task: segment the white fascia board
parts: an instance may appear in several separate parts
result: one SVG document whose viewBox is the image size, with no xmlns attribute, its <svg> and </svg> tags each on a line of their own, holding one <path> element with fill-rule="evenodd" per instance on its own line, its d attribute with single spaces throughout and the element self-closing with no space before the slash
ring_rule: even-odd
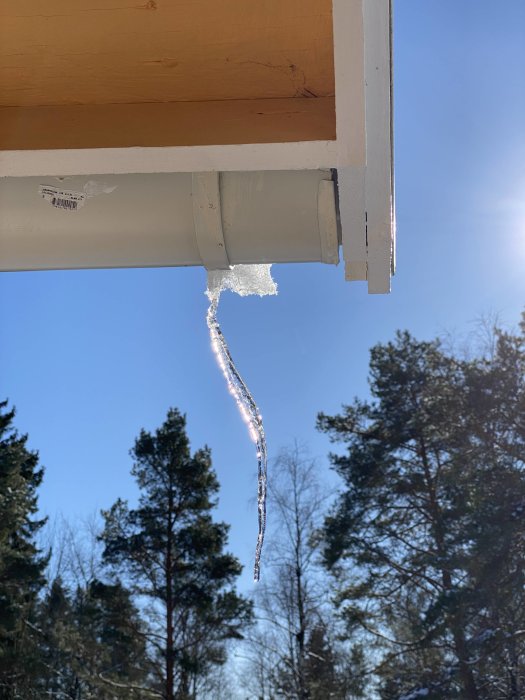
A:
<svg viewBox="0 0 525 700">
<path fill-rule="evenodd" d="M 364 59 L 364 33 L 362 0 L 333 0 L 333 23 L 336 97 L 336 129 L 338 149 L 338 177 L 339 203 L 346 280 L 367 280 L 367 270 L 365 188 L 366 145 L 366 117 Z M 354 152 L 357 157 L 351 157 Z"/>
<path fill-rule="evenodd" d="M 51 176 L 64 176 L 98 174 L 164 173 L 217 171 L 221 172 L 240 171 L 324 169 L 335 167 L 338 159 L 338 141 L 314 141 L 281 143 L 203 146 L 165 147 L 145 148 L 141 147 L 121 148 L 0 151 L 0 177 Z"/>
</svg>

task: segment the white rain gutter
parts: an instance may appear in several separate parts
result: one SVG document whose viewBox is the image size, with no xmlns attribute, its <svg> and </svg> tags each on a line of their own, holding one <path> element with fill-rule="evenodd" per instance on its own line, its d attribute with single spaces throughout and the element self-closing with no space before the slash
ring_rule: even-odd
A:
<svg viewBox="0 0 525 700">
<path fill-rule="evenodd" d="M 330 170 L 132 174 L 96 176 L 0 178 L 0 271 L 59 269 L 177 266 L 202 265 L 209 269 L 219 269 L 242 263 L 315 262 L 337 264 L 340 239 L 337 219 L 335 189 Z"/>
</svg>

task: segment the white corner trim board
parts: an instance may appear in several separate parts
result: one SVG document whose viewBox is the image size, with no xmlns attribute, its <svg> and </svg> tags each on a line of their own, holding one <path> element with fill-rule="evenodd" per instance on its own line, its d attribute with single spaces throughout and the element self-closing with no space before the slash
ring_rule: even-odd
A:
<svg viewBox="0 0 525 700">
<path fill-rule="evenodd" d="M 368 280 L 368 293 L 388 293 L 393 270 L 395 225 L 393 203 L 392 84 L 392 0 L 333 0 L 336 95 L 336 125 L 337 129 L 339 203 L 346 280 Z M 356 165 L 349 156 L 358 142 L 362 148 L 361 161 Z"/>
<path fill-rule="evenodd" d="M 393 195 L 392 90 L 392 13 L 391 0 L 365 0 L 363 6 L 365 42 L 366 152 L 365 182 L 368 289 L 370 293 L 386 293 L 390 291 L 390 280 L 394 264 L 394 243 L 395 229 Z"/>
<path fill-rule="evenodd" d="M 0 151 L 0 178 L 43 178 L 103 175 L 193 173 L 193 187 L 197 197 L 193 213 L 198 246 L 207 267 L 229 265 L 228 256 L 220 249 L 220 210 L 205 211 L 198 202 L 213 195 L 213 182 L 218 182 L 218 173 L 287 171 L 289 178 L 294 174 L 289 171 L 338 169 L 338 207 L 346 280 L 367 280 L 369 293 L 386 293 L 390 291 L 390 276 L 393 271 L 395 226 L 393 197 L 392 96 L 391 0 L 332 0 L 334 45 L 336 129 L 336 140 L 226 145 Z M 322 203 L 330 197 L 329 188 L 334 186 L 326 184 L 318 202 L 321 219 L 329 211 Z M 333 251 L 322 255 L 330 262 L 335 259 Z M 5 215 L 0 211 L 0 230 L 5 222 Z M 298 251 L 297 260 L 308 258 Z M 0 198 L 0 208 L 8 205 Z"/>
</svg>

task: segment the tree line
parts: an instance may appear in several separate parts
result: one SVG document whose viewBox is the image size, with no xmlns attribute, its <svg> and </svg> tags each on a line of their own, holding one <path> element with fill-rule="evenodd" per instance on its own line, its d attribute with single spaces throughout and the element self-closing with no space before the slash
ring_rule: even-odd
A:
<svg viewBox="0 0 525 700">
<path fill-rule="evenodd" d="M 0 700 L 56 698 L 113 700 L 159 698 L 166 700 L 212 699 L 383 700 L 517 700 L 525 697 L 525 314 L 518 330 L 511 332 L 494 327 L 485 346 L 465 354 L 439 340 L 420 341 L 405 331 L 370 350 L 369 397 L 355 399 L 335 415 L 319 414 L 317 427 L 335 444 L 329 460 L 340 484 L 332 492 L 326 488 L 320 466 L 297 445 L 283 451 L 272 466 L 269 488 L 270 529 L 262 582 L 248 595 L 237 592 L 241 563 L 227 550 L 228 525 L 213 518 L 219 487 L 208 447 L 191 452 L 184 415 L 172 408 L 155 432 L 141 431 L 132 450 L 132 472 L 141 493 L 135 507 L 120 499 L 103 512 L 92 550 L 94 565 L 87 565 L 79 544 L 68 568 L 57 563 L 58 550 L 37 544 L 46 522 L 38 514 L 37 493 L 44 474 L 38 456 L 14 427 L 15 414 L 6 401 L 0 404 Z"/>
</svg>

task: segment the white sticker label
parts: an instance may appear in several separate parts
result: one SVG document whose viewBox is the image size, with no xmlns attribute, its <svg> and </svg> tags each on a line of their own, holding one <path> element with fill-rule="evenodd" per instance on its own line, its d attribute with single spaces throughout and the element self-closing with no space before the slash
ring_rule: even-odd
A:
<svg viewBox="0 0 525 700">
<path fill-rule="evenodd" d="M 40 196 L 50 203 L 53 207 L 67 211 L 76 211 L 84 205 L 87 197 L 86 193 L 62 189 L 47 185 L 39 185 L 39 192 Z"/>
</svg>

